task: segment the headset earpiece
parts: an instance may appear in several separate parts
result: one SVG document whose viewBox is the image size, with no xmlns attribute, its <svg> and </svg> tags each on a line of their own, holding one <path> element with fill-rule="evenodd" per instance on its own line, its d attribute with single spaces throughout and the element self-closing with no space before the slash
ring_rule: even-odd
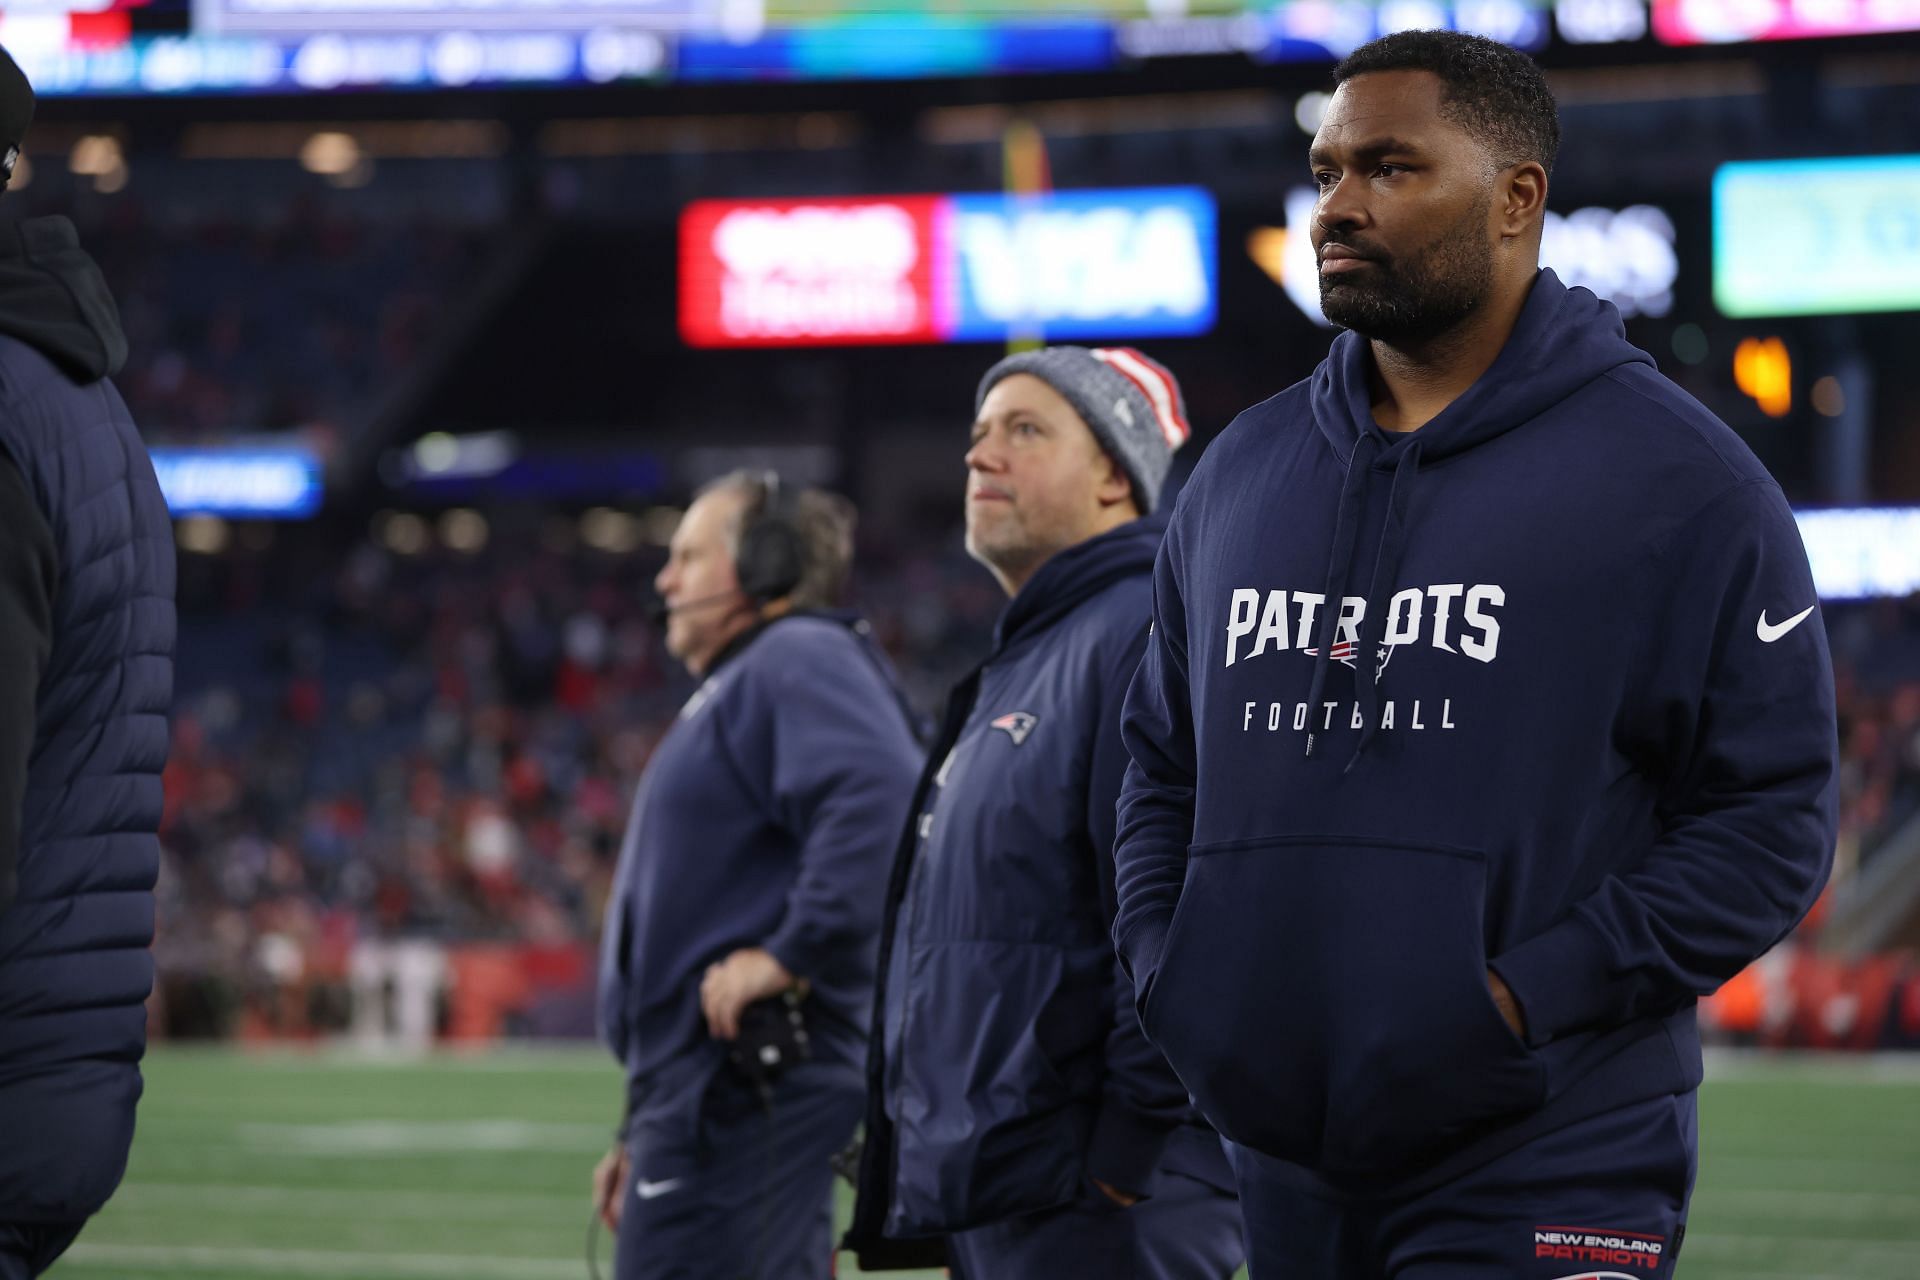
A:
<svg viewBox="0 0 1920 1280">
<path fill-rule="evenodd" d="M 800 585 L 805 573 L 805 544 L 791 505 L 776 472 L 767 471 L 761 479 L 761 499 L 750 507 L 742 522 L 735 562 L 741 592 L 757 602 L 765 603 L 788 596 Z"/>
</svg>

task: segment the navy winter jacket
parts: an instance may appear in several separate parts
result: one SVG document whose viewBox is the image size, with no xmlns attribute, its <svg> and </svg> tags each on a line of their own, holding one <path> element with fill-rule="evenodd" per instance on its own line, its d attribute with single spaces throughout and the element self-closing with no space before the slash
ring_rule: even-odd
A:
<svg viewBox="0 0 1920 1280">
<path fill-rule="evenodd" d="M 750 633 L 721 656 L 657 747 L 638 788 L 605 921 L 599 986 L 600 1032 L 629 1074 L 629 1124 L 646 1130 L 644 1179 L 672 1178 L 689 1173 L 696 1159 L 701 1100 L 726 1052 L 708 1035 L 698 991 L 705 969 L 740 948 L 763 947 L 811 986 L 815 1057 L 842 1065 L 849 1090 L 859 1087 L 888 858 L 907 809 L 921 755 L 886 661 L 859 625 L 824 615 L 790 615 Z"/>
<path fill-rule="evenodd" d="M 1396 435 L 1373 424 L 1365 342 L 1343 334 L 1313 378 L 1246 412 L 1208 451 L 1178 502 L 1155 576 L 1155 631 L 1128 699 L 1124 733 L 1132 760 L 1120 809 L 1118 944 L 1138 986 L 1145 1027 L 1224 1135 L 1297 1166 L 1304 1186 L 1401 1189 L 1435 1182 L 1543 1131 L 1635 1100 L 1692 1089 L 1702 1076 L 1694 1003 L 1780 939 L 1806 912 L 1827 875 L 1835 836 L 1836 727 L 1829 655 L 1804 552 L 1783 494 L 1740 440 L 1627 344 L 1615 309 L 1541 271 L 1510 342 L 1482 379 L 1419 431 Z M 1509 985 L 1525 1013 L 1526 1041 L 1510 1031 L 1488 994 L 1489 966 Z"/>
<path fill-rule="evenodd" d="M 0 734 L 32 726 L 20 807 L 15 891 L 0 922 L 0 1222 L 70 1223 L 104 1205 L 124 1172 L 133 1131 L 152 977 L 153 902 L 175 634 L 173 543 L 170 522 L 148 456 L 110 377 L 127 351 L 107 288 L 64 217 L 0 225 L 0 448 L 21 474 L 51 549 L 51 641 L 41 655 L 29 722 L 10 718 Z M 13 594 L 17 547 L 8 546 L 6 573 Z"/>
<path fill-rule="evenodd" d="M 883 975 L 870 1070 L 870 1114 L 855 1245 L 877 1228 L 894 1237 L 956 1231 L 1071 1201 L 1093 1177 L 1135 1194 L 1150 1194 L 1164 1155 L 1224 1184 L 1229 1178 L 1216 1135 L 1195 1124 L 1183 1087 L 1143 1033 L 1112 948 L 1114 809 L 1126 761 L 1119 734 L 1120 710 L 1147 634 L 1152 563 L 1163 526 L 1139 520 L 1052 556 L 1008 604 L 985 663 L 957 687 L 916 795 L 915 820 L 900 844 L 882 947 Z M 1168 1143 L 1185 1122 L 1191 1142 Z"/>
</svg>

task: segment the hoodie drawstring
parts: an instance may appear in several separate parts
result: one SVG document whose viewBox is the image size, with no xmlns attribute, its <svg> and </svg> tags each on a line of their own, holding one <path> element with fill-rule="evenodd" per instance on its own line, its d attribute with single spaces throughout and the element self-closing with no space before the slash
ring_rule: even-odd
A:
<svg viewBox="0 0 1920 1280">
<path fill-rule="evenodd" d="M 1373 434 L 1363 433 L 1357 439 L 1349 459 L 1338 507 L 1316 641 L 1317 647 L 1314 671 L 1307 701 L 1309 721 L 1320 704 L 1332 661 L 1335 632 L 1358 532 L 1358 513 L 1366 476 L 1379 446 Z M 1306 756 L 1314 756 L 1317 734 L 1310 729 L 1306 740 Z"/>
<path fill-rule="evenodd" d="M 1363 727 L 1356 749 L 1343 772 L 1351 772 L 1377 733 L 1381 700 L 1379 686 L 1384 674 L 1384 658 L 1381 651 L 1392 586 L 1397 577 L 1404 544 L 1404 513 L 1420 458 L 1421 444 L 1417 439 L 1409 441 L 1395 468 L 1380 543 L 1367 592 L 1366 608 L 1362 617 L 1356 655 L 1355 674 Z"/>
</svg>

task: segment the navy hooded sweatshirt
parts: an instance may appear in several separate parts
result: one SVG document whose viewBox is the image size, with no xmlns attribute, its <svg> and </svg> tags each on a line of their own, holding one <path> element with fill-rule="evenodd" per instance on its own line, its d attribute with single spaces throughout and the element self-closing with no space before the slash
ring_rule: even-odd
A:
<svg viewBox="0 0 1920 1280">
<path fill-rule="evenodd" d="M 1115 807 L 1126 760 L 1119 733 L 1121 708 L 1147 635 L 1151 571 L 1164 524 L 1139 519 L 1054 554 L 1007 604 L 986 661 L 956 687 L 915 796 L 914 821 L 900 840 L 881 951 L 883 968 L 869 1068 L 870 1099 L 860 1203 L 849 1245 L 865 1252 L 877 1230 L 896 1237 L 957 1231 L 1070 1202 L 1092 1177 L 1135 1195 L 1151 1195 L 1162 1166 L 1223 1184 L 1230 1180 L 1217 1137 L 1194 1120 L 1184 1089 L 1140 1028 L 1130 984 L 1117 970 L 1111 940 Z"/>
<path fill-rule="evenodd" d="M 1294 1165 L 1308 1189 L 1387 1194 L 1431 1185 L 1549 1129 L 1635 1100 L 1692 1089 L 1702 1077 L 1694 1004 L 1792 929 L 1825 882 L 1835 837 L 1836 728 L 1829 655 L 1803 548 L 1783 494 L 1740 440 L 1629 345 L 1613 307 L 1541 271 L 1505 350 L 1471 388 L 1417 432 L 1384 433 L 1371 418 L 1366 341 L 1344 333 L 1311 379 L 1244 413 L 1209 449 L 1177 504 L 1155 574 L 1155 628 L 1128 700 L 1123 732 L 1132 759 L 1119 808 L 1117 943 L 1135 981 L 1144 1023 L 1210 1120 L 1230 1139 Z M 1526 1041 L 1511 1032 L 1487 992 L 1489 967 L 1509 985 L 1524 1013 Z"/>
<path fill-rule="evenodd" d="M 725 1057 L 726 1046 L 710 1037 L 700 1008 L 699 986 L 706 968 L 740 948 L 763 947 L 811 988 L 814 1058 L 841 1065 L 847 1090 L 858 1092 L 888 865 L 922 759 L 889 666 L 860 623 L 825 615 L 790 615 L 750 633 L 721 656 L 659 744 L 639 784 L 603 929 L 598 1011 L 602 1036 L 628 1071 L 628 1136 L 643 1136 L 641 1178 L 683 1177 L 697 1164 L 701 1100 Z"/>
</svg>

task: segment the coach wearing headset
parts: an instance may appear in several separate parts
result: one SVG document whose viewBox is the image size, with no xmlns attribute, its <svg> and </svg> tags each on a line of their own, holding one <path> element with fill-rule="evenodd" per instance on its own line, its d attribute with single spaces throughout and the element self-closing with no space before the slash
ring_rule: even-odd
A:
<svg viewBox="0 0 1920 1280">
<path fill-rule="evenodd" d="M 600 1031 L 628 1073 L 627 1115 L 617 1144 L 594 1173 L 595 1207 L 616 1236 L 618 1280 L 822 1280 L 831 1274 L 831 1156 L 849 1141 L 861 1115 L 868 1013 L 887 867 L 910 801 L 921 754 L 889 666 L 856 619 L 829 611 L 846 578 L 851 551 L 851 507 L 818 490 L 786 496 L 771 472 L 729 474 L 701 492 L 678 527 L 657 582 L 669 651 L 702 681 L 659 744 L 640 781 L 604 925 L 599 995 Z"/>
</svg>

